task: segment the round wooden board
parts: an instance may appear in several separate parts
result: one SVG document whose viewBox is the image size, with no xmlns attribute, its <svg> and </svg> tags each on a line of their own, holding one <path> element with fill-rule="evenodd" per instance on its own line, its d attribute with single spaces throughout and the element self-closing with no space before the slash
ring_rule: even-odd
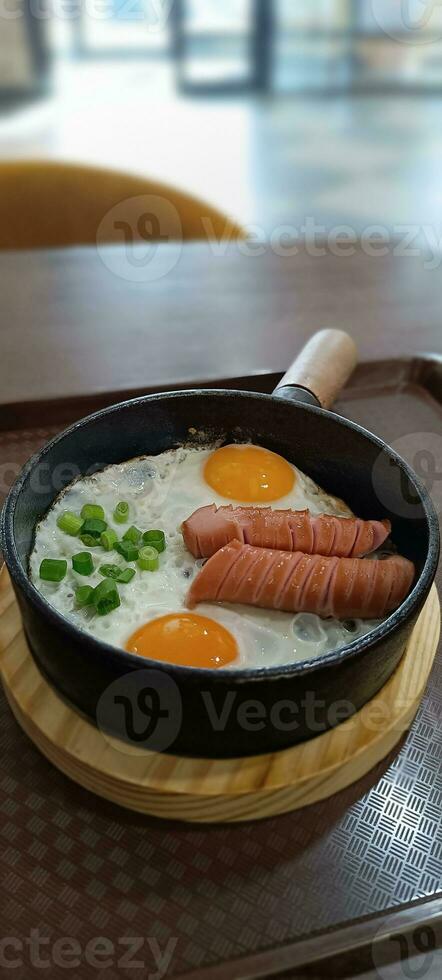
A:
<svg viewBox="0 0 442 980">
<path fill-rule="evenodd" d="M 42 677 L 29 651 L 7 571 L 4 567 L 0 575 L 0 672 L 8 701 L 19 724 L 44 755 L 65 774 L 92 792 L 129 809 L 163 818 L 202 822 L 238 821 L 268 817 L 303 807 L 336 793 L 365 774 L 389 753 L 409 726 L 417 710 L 436 652 L 440 630 L 440 607 L 435 585 L 431 591 L 400 665 L 380 693 L 355 715 L 334 729 L 301 744 L 274 754 L 238 759 L 216 760 L 180 758 L 136 748 L 105 735 L 68 706 Z"/>
</svg>

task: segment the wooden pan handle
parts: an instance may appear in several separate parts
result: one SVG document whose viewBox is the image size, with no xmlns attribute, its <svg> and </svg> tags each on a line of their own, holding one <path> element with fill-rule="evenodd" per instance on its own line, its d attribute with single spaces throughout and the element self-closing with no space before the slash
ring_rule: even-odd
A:
<svg viewBox="0 0 442 980">
<path fill-rule="evenodd" d="M 324 329 L 314 334 L 282 378 L 273 394 L 283 395 L 282 389 L 291 386 L 307 390 L 313 394 L 323 408 L 330 408 L 356 366 L 357 360 L 357 351 L 355 343 L 349 334 L 337 329 Z"/>
</svg>

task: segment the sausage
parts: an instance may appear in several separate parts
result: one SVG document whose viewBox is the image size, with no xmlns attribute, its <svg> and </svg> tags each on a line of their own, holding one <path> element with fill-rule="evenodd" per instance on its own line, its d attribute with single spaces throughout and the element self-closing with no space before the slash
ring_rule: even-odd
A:
<svg viewBox="0 0 442 980">
<path fill-rule="evenodd" d="M 187 606 L 192 609 L 199 602 L 210 601 L 238 603 L 295 613 L 304 612 L 315 613 L 324 618 L 382 618 L 400 605 L 410 590 L 415 572 L 413 562 L 396 555 L 386 559 L 339 558 L 255 547 L 232 540 L 207 560 L 193 581 L 187 596 Z"/>
<path fill-rule="evenodd" d="M 209 557 L 233 539 L 245 544 L 288 551 L 302 551 L 309 554 L 334 555 L 341 557 L 361 557 L 379 548 L 391 532 L 390 521 L 364 520 L 353 517 L 346 518 L 327 515 L 312 516 L 309 511 L 275 510 L 269 508 L 221 506 L 217 508 L 215 503 L 198 509 L 182 524 L 182 532 L 185 544 L 195 558 Z"/>
</svg>

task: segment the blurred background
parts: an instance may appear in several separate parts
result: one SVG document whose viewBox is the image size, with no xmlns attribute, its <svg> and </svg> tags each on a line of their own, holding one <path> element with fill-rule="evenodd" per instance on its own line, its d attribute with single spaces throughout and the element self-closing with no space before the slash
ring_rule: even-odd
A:
<svg viewBox="0 0 442 980">
<path fill-rule="evenodd" d="M 48 158 L 99 164 L 162 179 L 207 199 L 245 224 L 254 222 L 267 231 L 282 223 L 300 225 L 309 214 L 326 227 L 345 222 L 358 231 L 375 222 L 390 229 L 400 223 L 436 223 L 442 198 L 442 3 L 424 0 L 0 0 L 0 158 Z"/>
</svg>

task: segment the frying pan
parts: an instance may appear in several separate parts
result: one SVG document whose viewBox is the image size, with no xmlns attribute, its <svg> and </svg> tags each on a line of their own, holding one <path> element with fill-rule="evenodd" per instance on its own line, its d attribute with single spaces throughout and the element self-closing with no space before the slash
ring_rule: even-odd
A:
<svg viewBox="0 0 442 980">
<path fill-rule="evenodd" d="M 20 609 L 29 646 L 41 671 L 63 697 L 105 731 L 155 751 L 210 757 L 242 756 L 281 749 L 334 726 L 373 697 L 395 670 L 435 576 L 439 550 L 438 521 L 429 496 L 407 464 L 379 439 L 356 424 L 328 410 L 355 365 L 354 341 L 342 331 L 326 330 L 315 335 L 281 381 L 272 396 L 233 390 L 192 390 L 150 395 L 127 401 L 95 413 L 65 430 L 28 462 L 10 492 L 3 511 L 1 528 L 4 554 Z M 414 562 L 418 573 L 412 591 L 400 607 L 374 630 L 338 649 L 315 659 L 270 668 L 205 670 L 171 665 L 131 655 L 84 633 L 53 609 L 30 582 L 27 569 L 35 528 L 61 490 L 79 475 L 144 454 L 157 454 L 189 441 L 189 432 L 205 431 L 208 440 L 247 441 L 269 448 L 295 464 L 330 493 L 342 498 L 362 518 L 389 518 L 393 524 L 392 539 L 401 553 Z"/>
</svg>

